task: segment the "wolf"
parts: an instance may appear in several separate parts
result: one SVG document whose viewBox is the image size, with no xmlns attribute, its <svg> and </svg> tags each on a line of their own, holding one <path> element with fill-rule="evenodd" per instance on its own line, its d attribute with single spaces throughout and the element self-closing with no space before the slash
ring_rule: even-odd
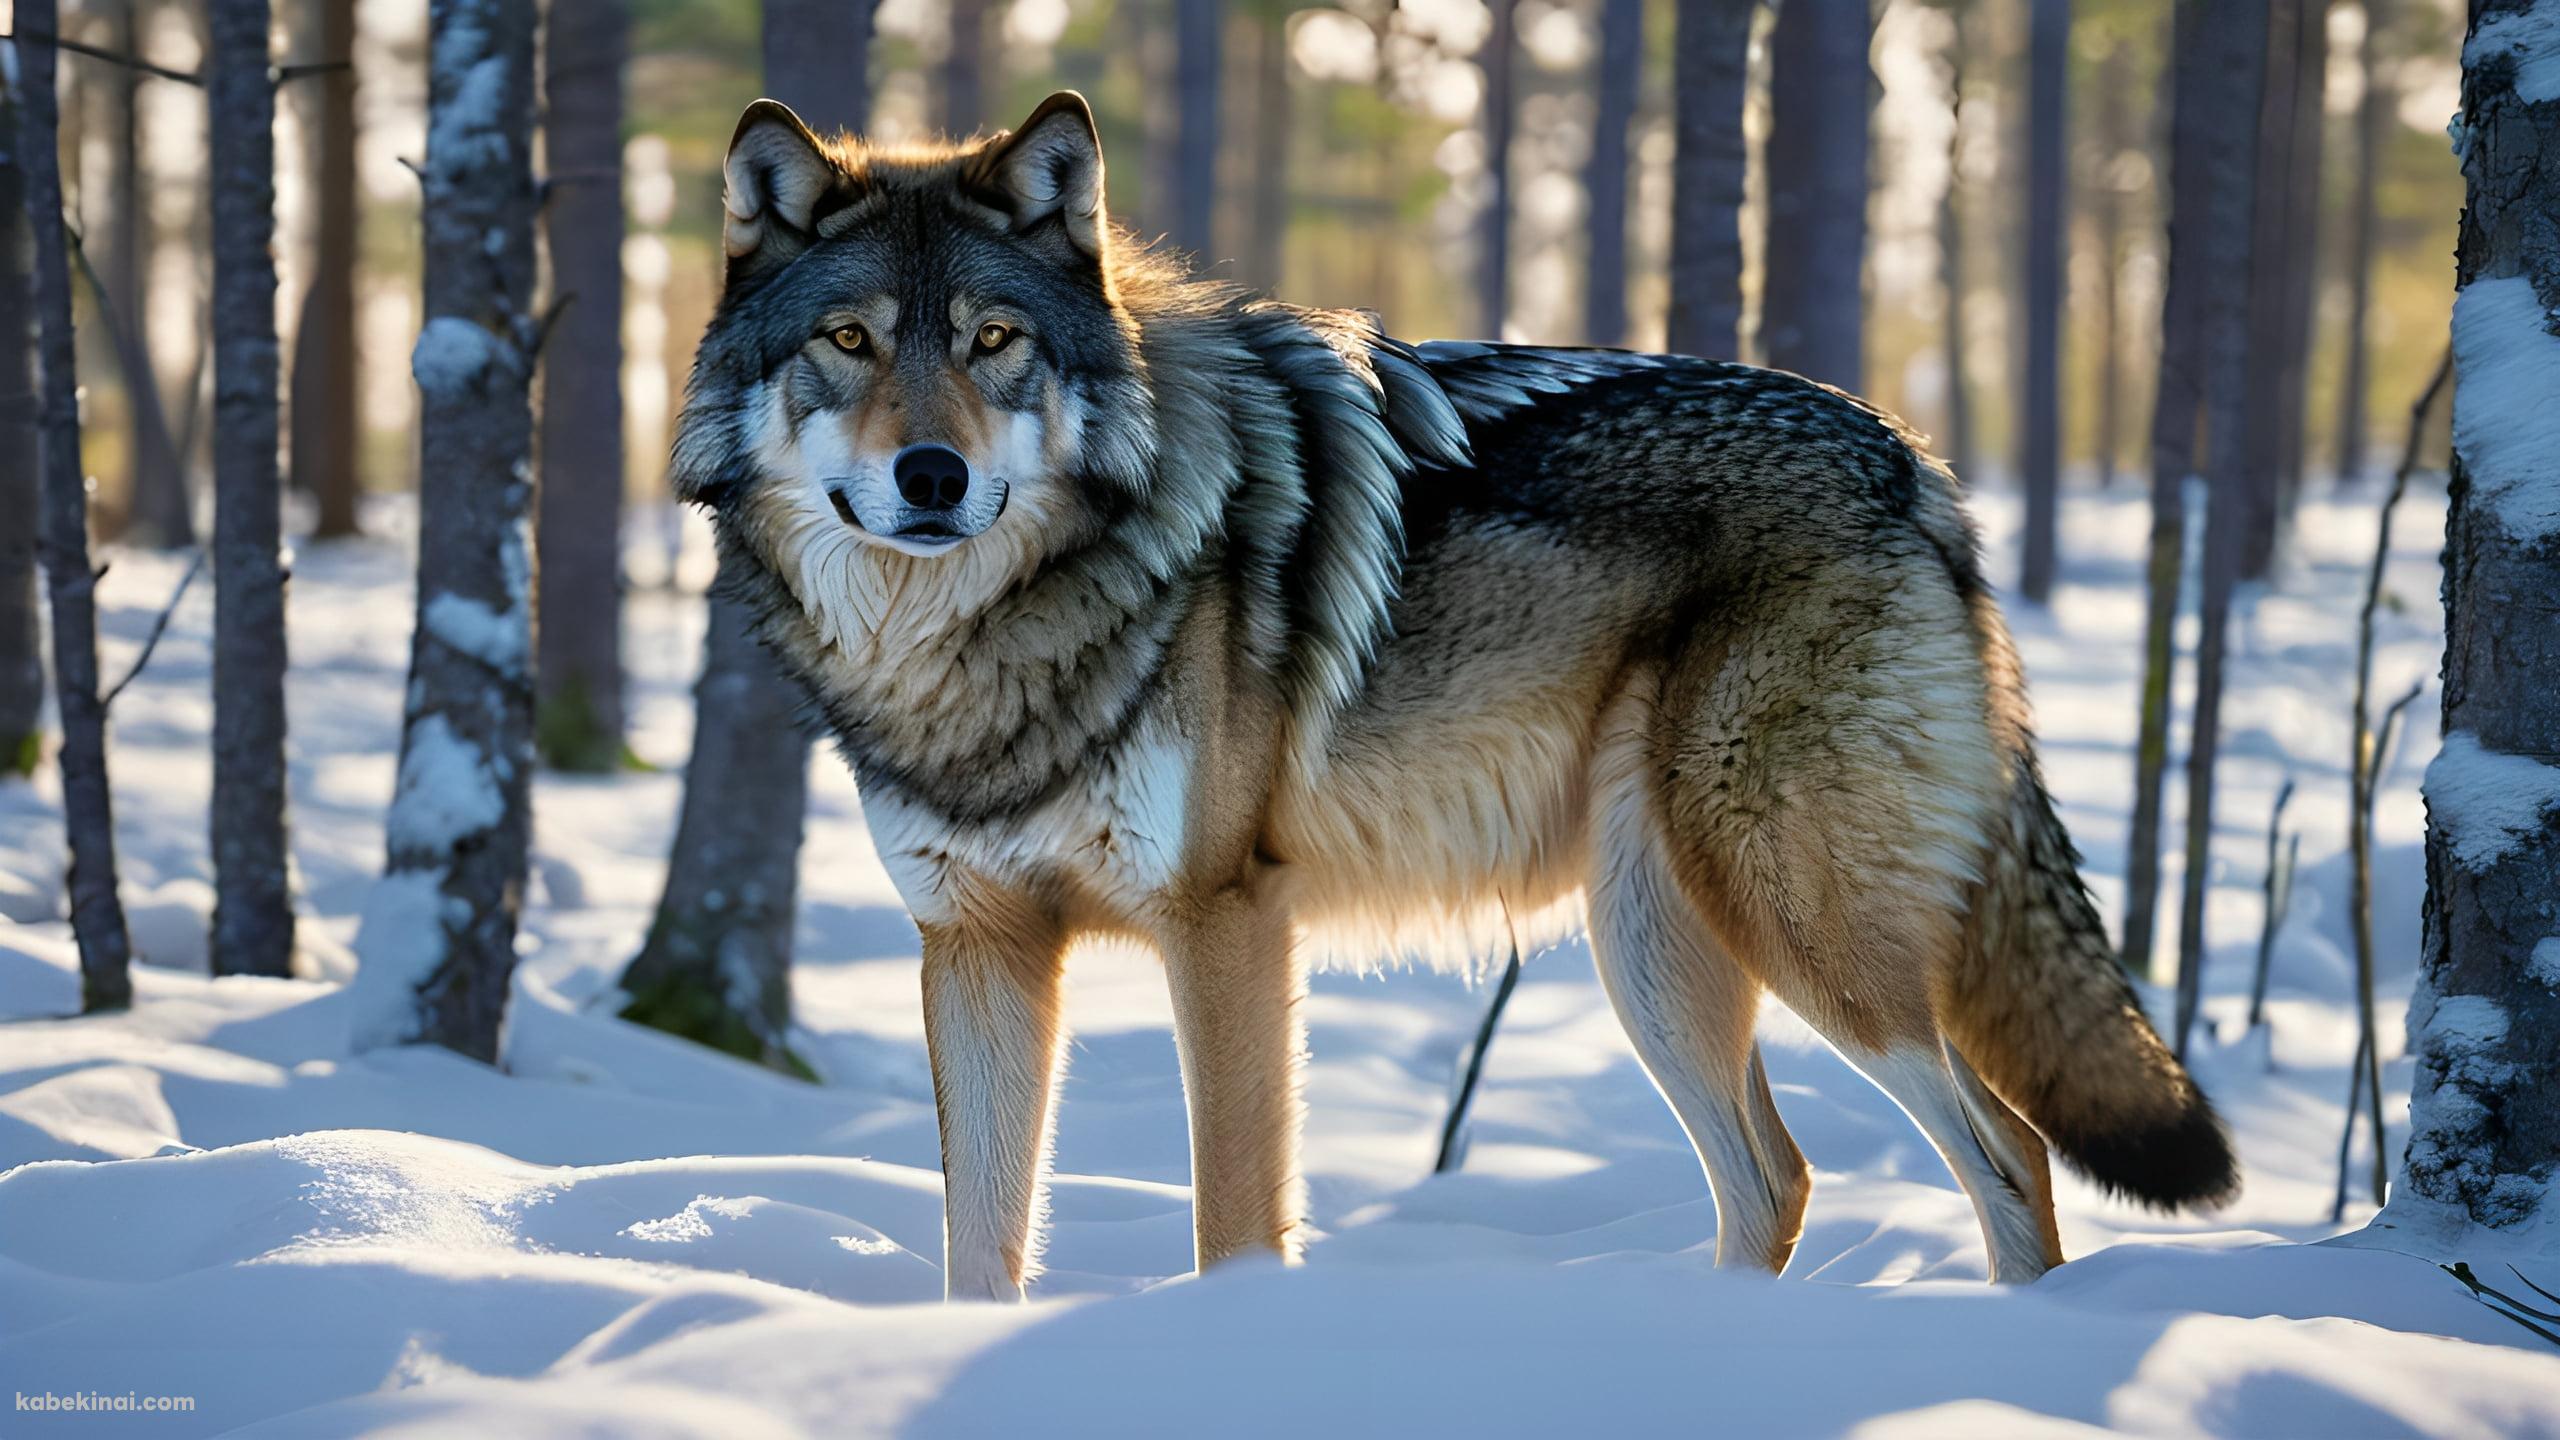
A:
<svg viewBox="0 0 2560 1440">
<path fill-rule="evenodd" d="M 1092 113 L 1069 91 L 992 138 L 917 147 L 820 137 L 775 101 L 748 107 L 725 158 L 725 287 L 698 353 L 673 452 L 674 487 L 713 515 L 724 567 L 854 772 L 873 839 L 922 935 L 922 991 L 946 1186 L 946 1284 L 952 1297 L 1019 1298 L 1038 1271 L 1068 948 L 1094 936 L 1136 941 L 1162 955 L 1189 1115 L 1197 1264 L 1301 1247 L 1302 999 L 1317 956 L 1467 961 L 1498 935 L 1586 927 L 1609 1004 L 1700 1155 L 1716 1208 L 1716 1263 L 1782 1271 L 1801 1234 L 1811 1172 L 1777 1111 L 1753 1033 L 1761 995 L 1772 992 L 1911 1116 L 1973 1202 L 1997 1282 L 2027 1281 L 2060 1261 L 2047 1147 L 2112 1191 L 2167 1208 L 2221 1202 L 2239 1179 L 2226 1133 L 2121 976 L 2039 773 L 2022 677 L 1951 474 L 1896 420 L 1839 391 L 1775 370 L 1651 354 L 1392 339 L 1370 313 L 1297 308 L 1206 278 L 1112 223 Z"/>
</svg>

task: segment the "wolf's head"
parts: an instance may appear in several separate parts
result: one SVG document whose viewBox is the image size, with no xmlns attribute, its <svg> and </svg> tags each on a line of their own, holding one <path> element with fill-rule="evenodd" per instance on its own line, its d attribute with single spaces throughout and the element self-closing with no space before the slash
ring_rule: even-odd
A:
<svg viewBox="0 0 2560 1440">
<path fill-rule="evenodd" d="M 745 111 L 725 161 L 726 290 L 700 350 L 676 444 L 672 477 L 679 496 L 714 507 L 733 542 L 745 544 L 811 606 L 820 592 L 957 588 L 984 596 L 1084 537 L 1147 486 L 1157 442 L 1137 329 L 1118 291 L 1163 262 L 1121 255 L 1103 206 L 1103 161 L 1091 113 L 1081 96 L 1062 92 L 1040 105 L 1018 129 L 963 146 L 893 148 L 817 137 L 783 104 L 759 100 Z"/>
</svg>

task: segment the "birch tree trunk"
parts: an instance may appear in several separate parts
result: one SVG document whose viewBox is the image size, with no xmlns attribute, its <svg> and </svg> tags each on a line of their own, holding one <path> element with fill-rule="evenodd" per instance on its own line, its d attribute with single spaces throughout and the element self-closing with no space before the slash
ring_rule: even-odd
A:
<svg viewBox="0 0 2560 1440">
<path fill-rule="evenodd" d="M 1789 0 L 1779 7 L 1771 41 L 1769 175 L 1762 336 L 1768 364 L 1855 392 L 1862 383 L 1864 273 L 1870 114 L 1874 85 L 1869 54 L 1873 21 L 1867 0 Z"/>
<path fill-rule="evenodd" d="M 533 0 L 432 0 L 429 11 L 430 107 L 423 186 L 425 318 L 411 361 L 422 399 L 418 613 L 397 788 L 389 811 L 387 872 L 372 892 L 357 939 L 356 1045 L 432 1042 L 494 1064 L 515 956 L 514 944 L 527 860 L 532 734 L 533 587 L 530 383 L 534 340 Z"/>
<path fill-rule="evenodd" d="M 215 422 L 212 854 L 217 885 L 210 959 L 214 974 L 289 975 L 294 943 L 286 831 L 285 692 L 286 647 L 278 458 L 279 408 L 273 201 L 274 88 L 269 78 L 269 0 L 212 0 L 207 84 L 211 165 Z"/>
<path fill-rule="evenodd" d="M 1515 120 L 1516 0 L 1490 0 L 1493 24 L 1478 57 L 1486 80 L 1482 99 L 1488 191 L 1478 222 L 1480 332 L 1487 339 L 1500 341 L 1508 311 L 1510 268 L 1510 224 L 1513 215 L 1511 153 Z"/>
<path fill-rule="evenodd" d="M 558 317 L 541 356 L 539 592 L 537 743 L 546 763 L 563 770 L 604 774 L 619 768 L 624 750 L 623 674 L 620 649 L 621 547 L 624 483 L 621 328 L 623 303 L 622 89 L 628 26 L 625 0 L 551 0 L 545 49 L 545 159 L 553 190 L 543 216 Z"/>
<path fill-rule="evenodd" d="M 30 246 L 26 220 L 26 158 L 20 148 L 19 104 L 12 75 L 0 70 L 0 514 L 23 517 L 39 514 L 39 464 L 30 282 Z M 41 722 L 45 683 L 37 589 L 36 534 L 23 521 L 0 529 L 0 777 L 32 776 L 42 754 Z"/>
<path fill-rule="evenodd" d="M 1641 84 L 1643 0 L 1603 0 L 1595 84 L 1595 128 L 1584 176 L 1588 209 L 1584 339 L 1594 345 L 1615 346 L 1626 343 L 1629 179 L 1629 136 Z"/>
<path fill-rule="evenodd" d="M 341 538 L 359 533 L 358 503 L 361 493 L 358 411 L 355 273 L 358 238 L 355 73 L 351 67 L 309 76 L 296 82 L 306 96 L 317 219 L 312 276 L 301 307 L 291 379 L 290 444 L 293 484 L 318 502 L 314 538 Z M 314 20 L 315 55 L 324 61 L 349 58 L 355 43 L 355 0 L 305 0 Z"/>
<path fill-rule="evenodd" d="M 31 286 L 40 332 L 41 396 L 39 546 L 50 606 L 55 689 L 62 739 L 59 761 L 70 864 L 67 889 L 81 964 L 84 1011 L 122 1008 L 131 1002 L 129 934 L 119 896 L 106 747 L 106 713 L 100 698 L 96 638 L 95 581 L 88 546 L 88 497 L 82 468 L 71 292 L 59 157 L 54 46 L 38 42 L 16 44 L 26 214 L 34 266 Z M 55 0 L 16 0 L 12 27 L 19 34 L 52 35 L 60 30 Z"/>
<path fill-rule="evenodd" d="M 2455 145 L 2468 186 L 2456 257 L 2454 451 L 2443 587 L 2448 636 L 2443 676 L 2443 750 L 2426 772 L 2428 889 L 2418 986 L 2409 1011 L 2409 1044 L 2417 1059 L 2402 1180 L 2378 1224 L 2436 1240 L 2468 1224 L 2519 1234 L 2551 1213 L 2555 1159 L 2560 1159 L 2560 1033 L 2560 467 L 2560 320 L 2560 46 L 2560 0 L 2473 0 Z"/>
<path fill-rule="evenodd" d="M 753 637 L 748 608 L 732 599 L 731 562 L 725 558 L 711 598 L 684 796 L 664 888 L 643 949 L 623 974 L 624 1017 L 785 1070 L 804 1072 L 786 1047 L 798 862 L 804 831 L 810 745 L 798 718 L 805 696 Z M 822 133 L 867 128 L 869 105 L 867 69 L 873 9 L 867 0 L 766 0 L 763 19 L 764 88 Z"/>
<path fill-rule="evenodd" d="M 1673 98 L 1676 145 L 1669 266 L 1670 295 L 1666 345 L 1673 352 L 1729 360 L 1741 359 L 1742 263 L 1740 220 L 1747 170 L 1744 112 L 1749 80 L 1749 41 L 1757 0 L 1691 0 L 1679 8 L 1675 47 Z"/>
<path fill-rule="evenodd" d="M 2028 198 L 2025 229 L 2024 445 L 2023 450 L 2024 514 L 2021 595 L 2038 606 L 2049 602 L 2056 571 L 2060 452 L 2060 350 L 2068 219 L 2066 202 L 2067 102 L 2071 0 L 2033 0 L 2030 23 Z"/>
</svg>

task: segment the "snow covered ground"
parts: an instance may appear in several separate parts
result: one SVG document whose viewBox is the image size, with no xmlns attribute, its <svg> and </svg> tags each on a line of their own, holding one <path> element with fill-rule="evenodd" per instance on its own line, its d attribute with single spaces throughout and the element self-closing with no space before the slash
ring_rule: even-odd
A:
<svg viewBox="0 0 2560 1440">
<path fill-rule="evenodd" d="M 2560 1356 L 2416 1258 L 2323 1244 L 2352 1042 L 2342 860 L 2354 609 L 2373 521 L 2363 497 L 2307 505 L 2281 590 L 2246 606 L 2229 709 L 2200 1073 L 2239 1135 L 2249 1191 L 2222 1215 L 2163 1220 L 2063 1182 L 2066 1267 L 2026 1290 L 1993 1292 L 1970 1209 L 1912 1125 L 1782 1011 L 1764 1021 L 1779 1102 L 1818 1174 L 1806 1238 L 1782 1281 L 1712 1271 L 1713 1210 L 1689 1148 L 1629 1054 L 1578 944 L 1536 958 L 1492 1052 L 1463 1173 L 1428 1176 L 1452 1069 L 1486 992 L 1427 972 L 1320 976 L 1314 999 L 1308 1166 L 1317 1241 L 1299 1270 L 1254 1262 L 1190 1279 L 1182 1110 L 1162 982 L 1146 958 L 1100 951 L 1075 963 L 1049 1274 L 1022 1308 L 940 1306 L 939 1192 L 912 930 L 877 863 L 842 768 L 821 755 L 803 885 L 796 1045 L 829 1082 L 809 1087 L 622 1024 L 599 1004 L 647 922 L 677 804 L 701 611 L 689 593 L 642 586 L 628 610 L 635 747 L 660 773 L 539 781 L 537 870 L 504 1074 L 429 1050 L 351 1057 L 335 982 L 205 978 L 208 593 L 191 593 L 151 667 L 115 709 L 117 806 L 129 908 L 145 956 L 130 1014 L 82 1020 L 60 894 L 54 780 L 0 791 L 0 1010 L 0 1115 L 0 1392 L 193 1398 L 189 1414 L 0 1412 L 0 1435 L 466 1433 L 477 1435 L 1558 1434 L 2560 1434 Z M 410 620 L 407 564 L 397 539 L 303 549 L 292 588 L 295 847 L 315 964 L 337 978 L 381 850 Z M 2111 913 L 2123 867 L 2144 509 L 2125 491 L 2066 506 L 2067 582 L 2050 614 L 2018 613 L 2055 788 Z M 2433 696 L 2419 704 L 2381 806 L 2377 871 L 2393 1159 L 2409 1078 L 2400 1038 L 2422 887 L 2416 778 L 2435 746 Z M 2404 511 L 2376 683 L 2385 698 L 2437 667 L 2439 498 Z M 2288 775 L 2305 859 L 2292 920 L 2276 949 L 2271 1035 L 2242 1036 L 2268 805 Z M 110 675 L 121 673 L 182 567 L 170 557 L 119 553 L 102 587 Z M 2015 509 L 1997 494 L 1978 503 L 2005 576 Z M 632 553 L 644 582 L 665 570 L 664 548 L 643 536 Z"/>
</svg>

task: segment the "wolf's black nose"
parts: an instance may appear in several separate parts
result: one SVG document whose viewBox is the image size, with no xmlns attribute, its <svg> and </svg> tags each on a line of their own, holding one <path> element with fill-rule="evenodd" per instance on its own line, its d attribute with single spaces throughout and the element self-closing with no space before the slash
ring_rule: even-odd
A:
<svg viewBox="0 0 2560 1440">
<path fill-rule="evenodd" d="M 951 446 L 935 443 L 922 443 L 906 446 L 893 460 L 893 478 L 905 502 L 913 508 L 947 510 L 959 507 L 969 488 L 969 470 L 965 458 Z"/>
</svg>

